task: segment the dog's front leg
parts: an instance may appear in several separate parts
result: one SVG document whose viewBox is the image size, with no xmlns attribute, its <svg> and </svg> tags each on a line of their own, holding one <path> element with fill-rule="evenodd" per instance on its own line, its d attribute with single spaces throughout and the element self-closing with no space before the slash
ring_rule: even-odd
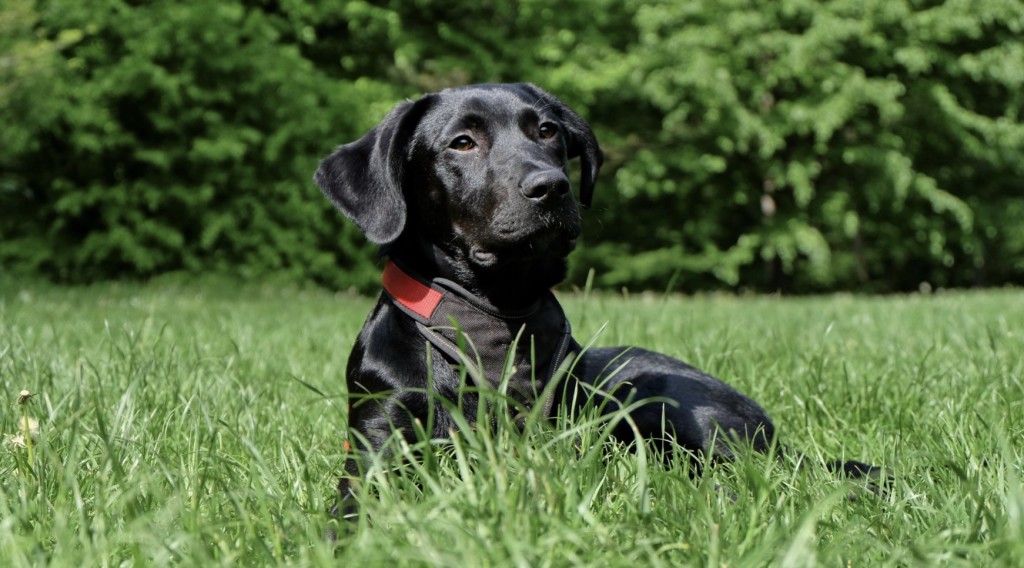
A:
<svg viewBox="0 0 1024 568">
<path fill-rule="evenodd" d="M 367 468 L 374 461 L 381 463 L 396 458 L 395 440 L 402 441 L 409 447 L 415 448 L 420 441 L 450 437 L 463 424 L 475 424 L 479 402 L 478 396 L 464 388 L 464 378 L 439 354 L 432 358 L 429 372 L 425 360 L 422 371 L 408 376 L 392 369 L 391 377 L 429 377 L 428 381 L 398 389 L 370 392 L 365 385 L 380 385 L 369 378 L 367 361 L 374 359 L 361 351 L 353 353 L 354 366 L 349 371 L 350 380 L 349 427 L 345 445 L 346 452 L 343 476 L 338 480 L 339 501 L 332 511 L 332 515 L 353 521 L 358 515 L 357 497 Z M 419 460 L 418 456 L 402 451 L 403 458 Z M 380 366 L 372 366 L 376 373 Z"/>
</svg>

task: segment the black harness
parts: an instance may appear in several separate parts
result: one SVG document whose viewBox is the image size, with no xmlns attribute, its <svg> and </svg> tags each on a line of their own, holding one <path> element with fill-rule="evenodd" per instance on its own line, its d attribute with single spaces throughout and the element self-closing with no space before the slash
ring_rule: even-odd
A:
<svg viewBox="0 0 1024 568">
<path fill-rule="evenodd" d="M 549 291 L 533 305 L 520 312 L 501 311 L 477 298 L 456 283 L 442 278 L 426 281 L 401 268 L 393 261 L 389 261 L 383 273 L 384 293 L 393 304 L 414 320 L 420 333 L 454 365 L 462 365 L 477 386 L 502 390 L 517 401 L 530 405 L 539 398 L 545 386 L 568 367 L 579 348 L 572 339 L 570 324 L 554 295 Z M 549 396 L 544 402 L 546 414 L 550 409 L 551 401 Z"/>
</svg>

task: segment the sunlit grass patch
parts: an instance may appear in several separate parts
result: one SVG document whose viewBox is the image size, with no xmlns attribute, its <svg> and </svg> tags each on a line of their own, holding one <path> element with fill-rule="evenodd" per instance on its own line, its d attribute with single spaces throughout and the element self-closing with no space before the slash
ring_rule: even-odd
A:
<svg viewBox="0 0 1024 568">
<path fill-rule="evenodd" d="M 696 469 L 688 459 L 665 460 L 653 447 L 635 453 L 608 439 L 604 422 L 592 416 L 562 424 L 497 418 L 500 427 L 467 429 L 456 438 L 397 449 L 424 459 L 380 463 L 367 471 L 360 518 L 331 545 L 324 537 L 344 456 L 345 360 L 372 300 L 311 290 L 264 287 L 225 290 L 178 284 L 63 289 L 6 285 L 0 294 L 0 435 L 33 444 L 0 444 L 0 558 L 4 566 L 69 565 L 434 565 L 559 566 L 798 565 L 1019 564 L 1024 557 L 1024 496 L 1020 442 L 1024 437 L 1024 298 L 1017 290 L 878 298 L 632 297 L 562 295 L 577 337 L 603 345 L 636 344 L 677 356 L 720 376 L 760 402 L 771 414 L 787 451 L 781 456 L 743 453 L 735 464 Z M 879 498 L 858 482 L 839 479 L 818 464 L 845 457 L 883 465 L 895 479 L 887 496 Z"/>
</svg>

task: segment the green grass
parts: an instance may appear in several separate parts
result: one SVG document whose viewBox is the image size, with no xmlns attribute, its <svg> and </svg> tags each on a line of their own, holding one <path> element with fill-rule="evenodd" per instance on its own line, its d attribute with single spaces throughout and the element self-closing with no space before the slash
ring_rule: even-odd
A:
<svg viewBox="0 0 1024 568">
<path fill-rule="evenodd" d="M 526 429 L 473 430 L 450 442 L 433 444 L 424 463 L 405 464 L 403 476 L 372 468 L 366 482 L 377 496 L 363 500 L 364 516 L 332 546 L 323 538 L 343 457 L 341 443 L 345 422 L 343 364 L 372 300 L 320 291 L 164 282 L 148 286 L 117 285 L 70 289 L 0 283 L 0 431 L 8 441 L 0 448 L 0 566 L 230 565 L 457 566 L 732 566 L 1021 565 L 1024 561 L 1024 491 L 1021 476 L 1024 418 L 1024 293 L 1015 290 L 880 298 L 632 297 L 562 295 L 578 338 L 604 344 L 637 344 L 678 356 L 724 378 L 766 406 L 786 444 L 805 453 L 805 463 L 827 458 L 860 459 L 888 467 L 896 479 L 886 499 L 814 467 L 801 467 L 795 454 L 780 460 L 753 454 L 693 478 L 686 462 L 665 467 L 656 455 L 618 451 L 603 439 L 601 424 L 585 419 L 562 430 L 531 422 Z M 12 442 L 25 412 L 39 421 L 32 453 Z M 35 394 L 25 405 L 15 404 L 23 388 Z"/>
</svg>

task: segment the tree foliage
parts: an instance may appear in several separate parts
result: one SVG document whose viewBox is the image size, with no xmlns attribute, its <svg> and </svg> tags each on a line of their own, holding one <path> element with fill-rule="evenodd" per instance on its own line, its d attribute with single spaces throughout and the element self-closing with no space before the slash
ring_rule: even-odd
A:
<svg viewBox="0 0 1024 568">
<path fill-rule="evenodd" d="M 609 157 L 571 278 L 581 281 L 592 267 L 601 286 L 777 289 L 799 292 L 847 289 L 880 291 L 1024 282 L 1024 124 L 1024 35 L 1024 4 L 1020 0 L 928 1 L 782 0 L 661 1 L 573 0 L 557 5 L 537 0 L 495 0 L 464 4 L 419 0 L 325 2 L 320 0 L 95 2 L 11 0 L 0 13 L 0 119 L 7 125 L 0 148 L 0 267 L 70 281 L 152 276 L 167 271 L 219 271 L 251 277 L 273 274 L 335 286 L 372 287 L 376 277 L 371 251 L 352 226 L 338 218 L 308 180 L 319 157 L 368 129 L 399 99 L 451 85 L 497 81 L 535 81 L 578 109 L 594 126 Z"/>
</svg>

